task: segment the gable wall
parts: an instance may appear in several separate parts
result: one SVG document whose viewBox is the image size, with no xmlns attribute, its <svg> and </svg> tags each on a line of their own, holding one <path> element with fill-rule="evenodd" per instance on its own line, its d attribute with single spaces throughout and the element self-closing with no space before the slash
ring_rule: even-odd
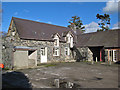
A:
<svg viewBox="0 0 120 90">
<path fill-rule="evenodd" d="M 6 41 L 7 39 L 7 42 L 11 44 L 13 48 L 15 46 L 19 46 L 34 47 L 32 48 L 37 49 L 37 59 L 38 63 L 40 63 L 41 57 L 40 53 L 40 49 L 44 47 L 47 47 L 47 55 L 48 53 L 47 58 L 48 62 L 55 61 L 63 61 L 67 59 L 67 60 L 70 59 L 70 60 L 74 58 L 72 58 L 72 54 L 70 51 L 70 56 L 66 57 L 65 54 L 65 47 L 69 47 L 69 45 L 70 44 L 61 42 L 59 43 L 60 47 L 59 45 L 60 51 L 60 56 L 53 56 L 53 54 L 54 42 L 50 41 L 42 41 L 30 40 L 26 40 L 20 39 L 16 28 L 14 24 L 15 23 L 11 23 L 14 25 L 11 25 L 11 30 L 9 32 L 9 36 L 8 34 Z M 14 31 L 14 29 L 16 33 L 15 36 L 12 36 L 11 32 Z"/>
</svg>

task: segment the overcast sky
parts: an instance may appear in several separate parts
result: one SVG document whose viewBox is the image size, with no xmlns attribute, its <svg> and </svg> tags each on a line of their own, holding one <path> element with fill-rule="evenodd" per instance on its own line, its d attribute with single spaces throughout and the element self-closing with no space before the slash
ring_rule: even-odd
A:
<svg viewBox="0 0 120 90">
<path fill-rule="evenodd" d="M 2 29 L 3 31 L 7 31 L 11 20 L 12 16 L 15 17 L 32 20 L 40 22 L 42 22 L 56 25 L 63 26 L 67 27 L 69 19 L 71 19 L 72 16 L 76 15 L 80 17 L 81 17 L 81 19 L 86 28 L 86 32 L 95 32 L 99 27 L 97 24 L 99 20 L 96 19 L 96 15 L 97 13 L 102 14 L 106 13 L 110 14 L 111 22 L 110 28 L 112 29 L 113 27 L 114 29 L 118 28 L 118 2 L 114 1 L 116 0 L 110 0 L 112 1 L 104 2 L 15 2 L 3 2 L 2 5 L 3 12 L 2 15 Z"/>
</svg>

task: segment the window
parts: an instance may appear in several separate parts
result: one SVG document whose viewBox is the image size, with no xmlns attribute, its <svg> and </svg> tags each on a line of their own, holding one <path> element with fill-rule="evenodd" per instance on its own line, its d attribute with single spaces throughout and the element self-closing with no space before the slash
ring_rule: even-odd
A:
<svg viewBox="0 0 120 90">
<path fill-rule="evenodd" d="M 45 56 L 45 48 L 41 48 L 41 55 L 44 56 Z"/>
<path fill-rule="evenodd" d="M 54 39 L 54 46 L 59 46 L 58 41 L 58 39 Z"/>
<path fill-rule="evenodd" d="M 57 34 L 54 38 L 54 45 L 55 47 L 59 47 L 59 38 Z"/>
<path fill-rule="evenodd" d="M 70 37 L 70 46 L 72 49 L 73 45 L 73 37 Z"/>
<path fill-rule="evenodd" d="M 68 56 L 70 55 L 69 48 L 67 47 L 65 47 L 65 55 L 69 55 Z"/>
<path fill-rule="evenodd" d="M 117 60 L 117 51 L 115 50 L 113 50 L 113 61 L 116 62 Z"/>
<path fill-rule="evenodd" d="M 53 48 L 53 56 L 59 56 L 60 52 L 59 54 L 59 48 Z"/>
<path fill-rule="evenodd" d="M 66 42 L 69 43 L 69 44 L 72 49 L 73 45 L 73 37 L 69 32 L 66 37 Z"/>
</svg>

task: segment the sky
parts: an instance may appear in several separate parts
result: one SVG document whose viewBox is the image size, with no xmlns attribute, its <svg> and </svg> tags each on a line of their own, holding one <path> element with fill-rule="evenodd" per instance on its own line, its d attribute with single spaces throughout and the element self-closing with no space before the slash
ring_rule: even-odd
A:
<svg viewBox="0 0 120 90">
<path fill-rule="evenodd" d="M 111 29 L 115 29 L 118 28 L 118 23 L 119 25 L 118 18 L 118 3 L 113 0 L 112 1 L 104 2 L 2 2 L 2 30 L 7 32 L 8 29 L 10 24 L 11 18 L 14 17 L 31 20 L 39 22 L 43 22 L 45 23 L 57 25 L 66 27 L 69 25 L 68 21 L 70 20 L 72 16 L 79 16 L 82 21 L 83 24 L 86 28 L 85 27 L 86 33 L 92 32 L 96 32 L 95 31 L 100 28 L 99 27 L 97 23 L 100 21 L 96 18 L 96 16 L 98 13 L 103 15 L 105 13 L 109 14 L 111 19 L 111 23 L 110 27 Z"/>
</svg>

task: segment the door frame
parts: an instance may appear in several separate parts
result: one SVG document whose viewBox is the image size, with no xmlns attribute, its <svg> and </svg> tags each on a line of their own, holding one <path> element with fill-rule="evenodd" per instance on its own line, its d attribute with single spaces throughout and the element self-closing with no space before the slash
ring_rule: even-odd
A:
<svg viewBox="0 0 120 90">
<path fill-rule="evenodd" d="M 47 47 L 43 47 L 40 49 L 40 53 L 41 61 L 39 62 L 43 63 L 47 63 Z M 42 52 L 42 50 L 43 50 L 43 51 Z M 43 60 L 43 61 L 42 62 L 42 60 Z"/>
</svg>

